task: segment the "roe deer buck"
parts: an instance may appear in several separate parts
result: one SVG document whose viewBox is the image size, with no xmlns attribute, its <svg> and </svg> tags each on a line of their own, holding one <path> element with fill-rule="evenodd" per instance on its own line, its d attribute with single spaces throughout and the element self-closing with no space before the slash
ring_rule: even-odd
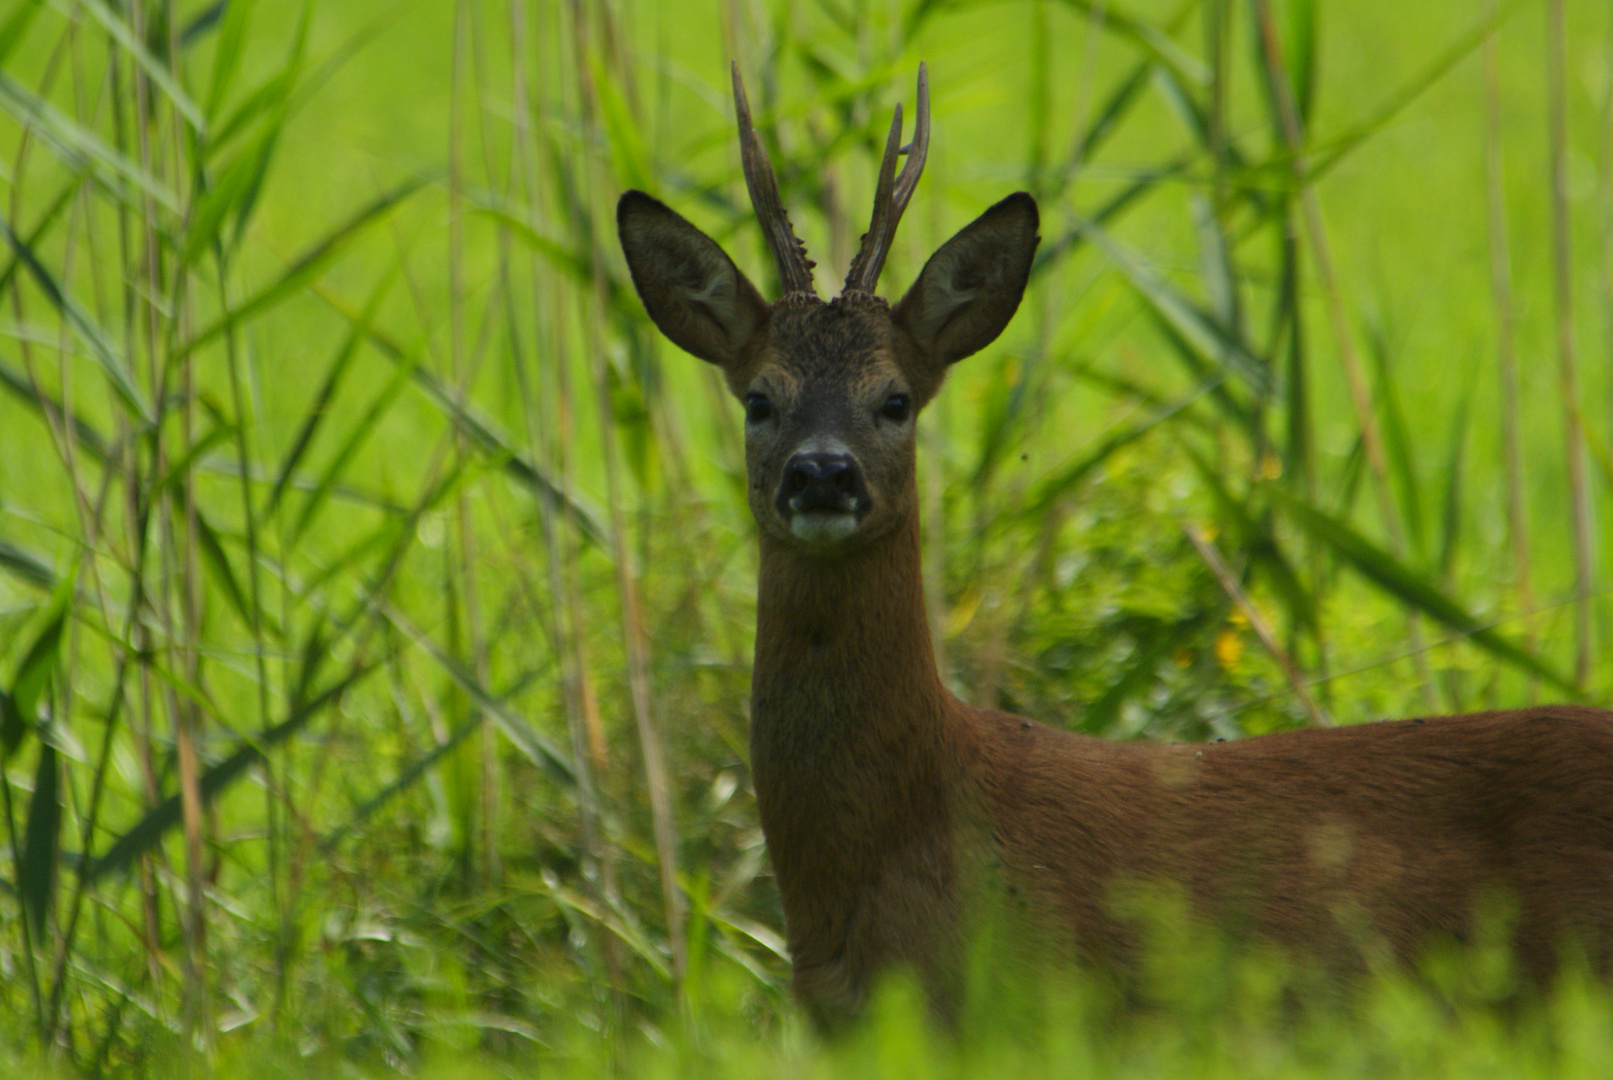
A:
<svg viewBox="0 0 1613 1080">
<path fill-rule="evenodd" d="M 919 67 L 916 132 L 899 176 L 900 106 L 886 145 L 871 224 L 839 297 L 822 302 L 754 130 L 736 64 L 732 74 L 745 177 L 786 294 L 770 306 L 718 245 L 663 203 L 631 190 L 618 205 L 619 236 L 635 285 L 652 320 L 679 347 L 718 366 L 744 408 L 749 502 L 759 530 L 760 564 L 751 723 L 751 764 L 760 815 L 784 910 L 797 994 L 822 1021 L 855 1012 L 881 970 L 912 967 L 942 1010 L 955 993 L 968 909 L 985 879 L 1014 917 L 1014 933 L 1081 956 L 1110 958 L 1127 951 L 1127 929 L 1106 903 L 1116 881 L 1161 879 L 1180 885 L 1200 912 L 1240 920 L 1251 932 L 1325 957 L 1358 956 L 1363 943 L 1406 958 L 1433 935 L 1461 936 L 1470 928 L 1475 894 L 1499 887 L 1518 902 L 1516 942 L 1525 971 L 1548 973 L 1564 934 L 1575 934 L 1604 966 L 1613 932 L 1613 712 L 1564 705 L 1276 734 L 1213 745 L 1119 745 L 959 702 L 938 678 L 923 598 L 914 418 L 940 388 L 949 366 L 993 342 L 1018 308 L 1037 243 L 1038 207 L 1027 193 L 1010 194 L 941 247 L 894 308 L 873 290 L 924 163 L 929 135 L 926 69 Z"/>
</svg>

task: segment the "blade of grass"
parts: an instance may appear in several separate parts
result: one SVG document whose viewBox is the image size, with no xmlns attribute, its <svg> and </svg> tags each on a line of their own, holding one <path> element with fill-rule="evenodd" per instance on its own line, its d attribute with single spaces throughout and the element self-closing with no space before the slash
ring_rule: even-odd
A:
<svg viewBox="0 0 1613 1080">
<path fill-rule="evenodd" d="M 1157 63 L 1167 68 L 1184 80 L 1200 86 L 1209 83 L 1209 72 L 1203 64 L 1172 39 L 1166 31 L 1142 18 L 1128 14 L 1111 0 L 1062 0 L 1066 6 L 1087 16 L 1097 25 L 1129 41 Z"/>
<path fill-rule="evenodd" d="M 1316 7 L 1315 0 L 1290 0 L 1287 4 L 1287 27 L 1285 55 L 1290 58 L 1290 74 L 1292 81 L 1292 90 L 1302 129 L 1308 129 L 1315 99 L 1317 63 Z"/>
<path fill-rule="evenodd" d="M 178 212 L 178 197 L 150 172 L 132 162 L 0 70 L 0 105 L 24 128 L 39 135 L 42 142 L 56 154 L 73 174 L 92 174 L 102 186 L 136 213 L 142 208 L 137 193 L 150 198 L 165 210 Z M 134 192 L 126 191 L 121 181 L 133 187 Z"/>
<path fill-rule="evenodd" d="M 568 756 L 549 740 L 536 731 L 501 699 L 494 696 L 476 680 L 473 674 L 424 634 L 399 612 L 389 606 L 383 610 L 384 617 L 438 664 L 461 689 L 474 700 L 478 708 L 491 715 L 513 744 L 550 777 L 569 786 L 576 783 L 576 768 Z"/>
<path fill-rule="evenodd" d="M 36 284 L 62 317 L 89 348 L 92 356 L 106 375 L 117 395 L 135 417 L 147 423 L 152 421 L 153 415 L 144 395 L 134 381 L 123 361 L 117 354 L 111 342 L 96 324 L 60 286 L 53 275 L 39 260 L 32 249 L 14 230 L 9 222 L 0 221 L 0 226 L 13 250 L 34 279 Z"/>
<path fill-rule="evenodd" d="M 51 598 L 35 617 L 38 628 L 15 670 L 10 691 L 13 712 L 30 728 L 38 724 L 40 703 L 44 698 L 60 658 L 62 640 L 74 597 L 75 579 L 67 576 L 61 580 Z"/>
<path fill-rule="evenodd" d="M 22 0 L 0 27 L 0 67 L 4 64 L 11 54 L 23 41 L 33 21 L 44 5 L 44 0 Z"/>
<path fill-rule="evenodd" d="M 1306 343 L 1299 243 L 1299 224 L 1295 219 L 1291 200 L 1283 199 L 1285 210 L 1276 220 L 1279 237 L 1280 284 L 1272 338 L 1271 355 L 1276 356 L 1280 346 L 1285 346 L 1286 376 L 1284 383 L 1286 426 L 1282 463 L 1285 474 L 1296 479 L 1299 490 L 1308 499 L 1315 496 L 1315 434 L 1310 389 L 1310 376 Z"/>
<path fill-rule="evenodd" d="M 44 392 L 36 389 L 24 375 L 19 374 L 4 364 L 0 364 L 0 386 L 42 416 L 59 418 L 65 415 L 62 404 Z M 86 451 L 99 462 L 107 462 L 110 451 L 103 436 L 87 421 L 75 414 L 69 421 L 69 425 L 80 448 Z"/>
<path fill-rule="evenodd" d="M 333 851 L 350 835 L 399 794 L 406 790 L 438 764 L 469 737 L 479 730 L 487 714 L 483 711 L 476 711 L 471 718 L 449 733 L 448 737 L 400 771 L 395 778 L 379 791 L 354 809 L 348 818 L 320 840 L 319 849 L 323 855 Z M 553 668 L 547 668 L 542 671 L 532 671 L 518 680 L 497 698 L 507 700 L 521 692 L 544 674 L 548 674 Z"/>
<path fill-rule="evenodd" d="M 42 741 L 27 813 L 23 850 L 18 870 L 18 888 L 27 918 L 31 921 L 37 940 L 43 940 L 54 900 L 60 854 L 60 833 L 62 821 L 62 809 L 59 790 L 60 772 L 56 748 L 49 743 Z"/>
<path fill-rule="evenodd" d="M 1267 488 L 1295 524 L 1324 545 L 1351 567 L 1408 607 L 1421 612 L 1461 634 L 1503 662 L 1542 679 L 1576 699 L 1581 696 L 1576 684 L 1536 655 L 1520 647 L 1486 625 L 1443 591 L 1438 584 L 1365 538 L 1341 520 L 1306 503 L 1298 497 L 1274 485 Z"/>
<path fill-rule="evenodd" d="M 1312 159 L 1301 172 L 1303 183 L 1313 184 L 1331 171 L 1353 151 L 1373 136 L 1386 128 L 1388 124 L 1476 50 L 1508 19 L 1527 4 L 1530 0 L 1510 0 L 1482 18 L 1459 37 L 1422 71 L 1397 88 L 1366 118 L 1341 134 L 1311 145 Z"/>
<path fill-rule="evenodd" d="M 31 250 L 37 248 L 44 235 L 55 225 L 82 187 L 83 175 L 74 177 L 64 184 L 56 196 L 41 214 L 32 231 L 26 239 L 26 247 Z M 14 251 L 4 270 L 0 272 L 0 292 L 4 292 L 10 285 L 17 271 L 23 264 L 21 257 Z"/>
<path fill-rule="evenodd" d="M 1277 640 L 1262 614 L 1249 598 L 1236 577 L 1226 565 L 1213 545 L 1198 528 L 1184 522 L 1181 527 L 1183 531 L 1229 597 L 1239 609 L 1263 646 L 1282 671 L 1292 690 L 1299 699 L 1312 725 L 1316 727 L 1332 727 L 1334 722 L 1331 717 L 1317 705 L 1310 695 L 1300 671 Z"/>
<path fill-rule="evenodd" d="M 1450 446 L 1445 465 L 1446 487 L 1443 502 L 1442 524 L 1438 564 L 1441 580 L 1451 582 L 1457 552 L 1460 546 L 1465 455 L 1469 396 L 1464 393 L 1452 423 Z"/>
<path fill-rule="evenodd" d="M 177 113 L 185 119 L 197 134 L 206 134 L 206 119 L 202 111 L 184 91 L 166 64 L 152 55 L 130 26 L 100 0 L 78 0 L 78 6 L 88 11 L 118 45 L 132 57 L 145 77 L 167 97 Z"/>
<path fill-rule="evenodd" d="M 1535 609 L 1531 575 L 1529 532 L 1523 492 L 1523 473 L 1519 428 L 1519 394 L 1516 349 L 1516 311 L 1513 295 L 1502 152 L 1501 93 L 1497 33 L 1494 29 L 1486 36 L 1484 49 L 1485 147 L 1486 199 L 1492 299 L 1496 317 L 1496 353 L 1500 386 L 1501 426 L 1509 539 L 1520 607 L 1527 612 Z M 1489 0 L 1487 9 L 1492 18 L 1498 13 L 1498 0 Z"/>
<path fill-rule="evenodd" d="M 286 719 L 239 746 L 220 762 L 202 772 L 199 786 L 204 803 L 211 803 L 262 758 L 263 754 L 299 731 L 315 717 L 336 703 L 343 694 L 380 666 L 381 661 L 372 659 L 357 662 L 344 677 L 307 702 L 291 710 Z M 160 842 L 165 834 L 181 822 L 181 796 L 174 794 L 149 811 L 132 827 L 119 836 L 102 856 L 91 860 L 86 852 L 83 873 L 90 884 L 129 870 L 136 859 Z"/>
<path fill-rule="evenodd" d="M 271 283 L 197 333 L 177 350 L 178 357 L 188 355 L 209 342 L 283 302 L 310 286 L 329 263 L 339 255 L 366 229 L 430 182 L 430 175 L 418 175 L 395 186 L 367 204 L 312 245 Z"/>
<path fill-rule="evenodd" d="M 182 266 L 190 266 L 216 245 L 231 247 L 239 240 L 256 193 L 261 186 L 280 133 L 279 125 L 271 125 L 228 164 L 205 191 L 193 203 L 186 221 L 180 257 Z M 238 216 L 233 233 L 226 244 L 223 225 L 233 210 Z"/>
<path fill-rule="evenodd" d="M 1176 418 L 1211 390 L 1206 384 L 1173 402 L 1163 404 L 1151 416 L 1127 428 L 1113 432 L 1085 454 L 1037 486 L 1023 505 L 1020 516 L 1027 519 L 1040 520 L 1061 500 L 1073 494 L 1085 479 L 1093 473 L 1118 451 L 1140 440 L 1150 432 Z M 1215 376 L 1214 381 L 1219 383 L 1221 377 Z"/>
<path fill-rule="evenodd" d="M 195 514 L 197 539 L 204 567 L 222 589 L 230 605 L 241 618 L 246 626 L 254 626 L 253 611 L 233 569 L 216 530 L 198 507 Z"/>
<path fill-rule="evenodd" d="M 1270 377 L 1264 362 L 1252 354 L 1231 328 L 1222 326 L 1215 318 L 1181 293 L 1144 262 L 1142 258 L 1122 245 L 1094 222 L 1086 221 L 1077 226 L 1121 272 L 1147 306 L 1206 359 L 1233 372 L 1259 396 L 1264 397 L 1271 389 Z"/>
<path fill-rule="evenodd" d="M 1562 0 L 1546 0 L 1547 46 L 1546 66 L 1551 197 L 1555 332 L 1558 357 L 1558 381 L 1564 418 L 1566 462 L 1570 492 L 1575 576 L 1575 682 L 1582 688 L 1590 676 L 1593 640 L 1591 595 L 1594 587 L 1594 554 L 1576 354 L 1572 302 L 1573 267 L 1571 246 L 1572 226 L 1569 206 L 1565 18 Z"/>
<path fill-rule="evenodd" d="M 1186 155 L 1155 169 L 1147 170 L 1098 209 L 1088 220 L 1094 224 L 1105 225 L 1145 195 L 1162 189 L 1164 181 L 1178 178 L 1186 174 L 1193 163 L 1195 155 Z M 1069 229 L 1056 240 L 1039 245 L 1032 267 L 1032 279 L 1036 278 L 1078 249 L 1087 237 L 1079 223 Z"/>
<path fill-rule="evenodd" d="M 1179 439 L 1178 444 L 1199 473 L 1201 481 L 1213 496 L 1219 509 L 1232 524 L 1250 559 L 1265 569 L 1272 585 L 1287 607 L 1295 624 L 1319 636 L 1321 629 L 1316 600 L 1300 580 L 1292 565 L 1284 554 L 1272 529 L 1269 513 L 1234 495 L 1212 464 L 1185 439 Z M 1236 603 L 1238 597 L 1229 595 Z"/>
<path fill-rule="evenodd" d="M 24 550 L 4 540 L 0 540 L 0 567 L 22 582 L 46 590 L 53 589 L 56 583 L 55 571 L 48 560 Z"/>
<path fill-rule="evenodd" d="M 254 0 L 223 0 L 215 8 L 222 8 L 205 111 L 208 116 L 216 118 L 224 99 L 238 71 L 246 40 L 246 33 Z"/>
<path fill-rule="evenodd" d="M 283 461 L 263 510 L 265 518 L 273 515 L 290 479 L 328 413 L 329 406 L 361 344 L 367 337 L 381 304 L 395 282 L 401 267 L 402 257 L 401 253 L 389 271 L 380 279 L 357 319 L 349 323 L 349 330 L 331 363 L 296 436 Z"/>
<path fill-rule="evenodd" d="M 1374 319 L 1367 324 L 1365 335 L 1377 376 L 1375 391 L 1372 396 L 1379 408 L 1385 458 L 1400 492 L 1400 515 L 1405 524 L 1411 551 L 1418 560 L 1428 561 L 1427 530 L 1423 516 L 1423 501 L 1413 441 L 1399 398 L 1387 330 Z"/>
<path fill-rule="evenodd" d="M 367 335 L 370 342 L 393 363 L 407 366 L 413 383 L 465 434 L 486 453 L 501 463 L 502 469 L 522 486 L 552 505 L 563 507 L 574 516 L 587 542 L 603 551 L 610 551 L 609 534 L 595 512 L 572 494 L 564 491 L 536 466 L 516 451 L 506 437 L 468 405 L 462 402 L 420 363 L 417 355 L 406 349 L 381 330 L 372 326 Z M 355 310 L 331 291 L 316 283 L 312 291 L 350 322 L 359 318 Z"/>
<path fill-rule="evenodd" d="M 313 486 L 285 540 L 288 550 L 298 543 L 326 503 L 341 477 L 397 398 L 408 384 L 412 371 L 411 367 L 399 366 L 365 411 L 351 427 L 344 440 Z"/>
<path fill-rule="evenodd" d="M 1209 201 L 1195 194 L 1190 203 L 1200 250 L 1200 277 L 1204 283 L 1210 314 L 1220 326 L 1228 328 L 1229 336 L 1241 339 L 1242 318 L 1238 292 L 1238 277 L 1231 248 Z"/>
</svg>

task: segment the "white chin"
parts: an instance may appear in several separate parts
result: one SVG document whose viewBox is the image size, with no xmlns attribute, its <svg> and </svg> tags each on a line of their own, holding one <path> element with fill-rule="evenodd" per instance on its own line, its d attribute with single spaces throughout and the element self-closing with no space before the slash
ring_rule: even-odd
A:
<svg viewBox="0 0 1613 1080">
<path fill-rule="evenodd" d="M 851 536 L 858 528 L 858 517 L 851 513 L 798 513 L 792 516 L 790 527 L 792 533 L 797 539 L 814 544 L 827 544 L 839 542 Z"/>
</svg>

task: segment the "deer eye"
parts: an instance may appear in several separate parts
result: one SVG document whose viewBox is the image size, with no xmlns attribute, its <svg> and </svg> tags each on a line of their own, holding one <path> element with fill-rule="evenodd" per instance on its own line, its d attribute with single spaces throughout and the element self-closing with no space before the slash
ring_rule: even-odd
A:
<svg viewBox="0 0 1613 1080">
<path fill-rule="evenodd" d="M 906 421 L 909 417 L 911 405 L 909 395 L 902 393 L 896 393 L 887 398 L 880 410 L 880 415 L 887 419 L 900 423 Z"/>
<path fill-rule="evenodd" d="M 773 417 L 774 411 L 771 401 L 763 394 L 756 392 L 748 393 L 744 401 L 747 423 L 760 423 Z"/>
</svg>

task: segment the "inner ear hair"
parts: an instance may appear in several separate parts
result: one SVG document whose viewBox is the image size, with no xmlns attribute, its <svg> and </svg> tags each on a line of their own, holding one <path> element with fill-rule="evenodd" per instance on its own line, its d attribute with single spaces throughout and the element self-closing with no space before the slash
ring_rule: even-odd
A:
<svg viewBox="0 0 1613 1080">
<path fill-rule="evenodd" d="M 767 318 L 768 306 L 755 288 L 717 243 L 672 209 L 642 191 L 630 190 L 620 198 L 617 214 L 619 236 L 634 285 L 652 321 L 675 345 L 704 360 L 726 368 L 738 361 L 745 344 Z"/>
<path fill-rule="evenodd" d="M 1037 245 L 1039 216 L 1034 198 L 1020 191 L 995 204 L 935 252 L 892 315 L 928 356 L 945 366 L 983 349 L 998 337 L 1016 312 L 1024 291 Z"/>
</svg>

